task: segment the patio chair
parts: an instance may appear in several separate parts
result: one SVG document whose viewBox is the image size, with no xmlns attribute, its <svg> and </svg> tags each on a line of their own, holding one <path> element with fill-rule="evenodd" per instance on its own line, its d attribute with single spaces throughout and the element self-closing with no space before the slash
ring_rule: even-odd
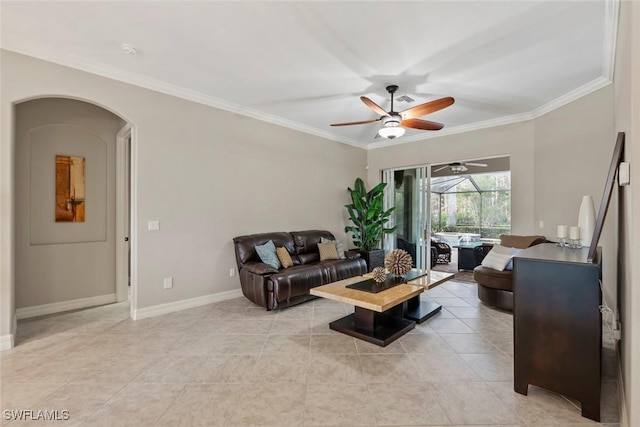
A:
<svg viewBox="0 0 640 427">
<path fill-rule="evenodd" d="M 402 238 L 398 237 L 397 240 L 397 248 L 406 251 L 412 258 L 412 267 L 416 268 L 416 244 L 408 241 Z M 433 268 L 436 264 L 439 256 L 436 248 L 432 244 L 431 249 L 431 268 Z"/>
<path fill-rule="evenodd" d="M 431 240 L 431 247 L 436 248 L 437 256 L 437 263 L 442 264 L 446 264 L 450 263 L 451 259 L 451 246 L 446 243 L 439 241 L 432 237 Z"/>
</svg>

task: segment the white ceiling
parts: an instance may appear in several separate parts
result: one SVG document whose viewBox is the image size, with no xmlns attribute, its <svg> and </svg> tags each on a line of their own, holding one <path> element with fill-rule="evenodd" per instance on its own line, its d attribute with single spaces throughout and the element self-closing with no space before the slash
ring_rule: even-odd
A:
<svg viewBox="0 0 640 427">
<path fill-rule="evenodd" d="M 392 143 L 408 142 L 430 137 L 533 118 L 611 82 L 618 0 L 554 1 L 397 1 L 201 2 L 84 1 L 78 2 L 1 2 L 1 47 L 193 100 L 349 144 L 370 148 L 391 144 L 390 140 L 374 139 L 380 124 L 330 128 L 329 123 L 374 119 L 378 117 L 358 99 L 363 94 L 388 111 L 390 102 L 384 87 L 392 83 L 401 86 L 396 96 L 408 95 L 416 100 L 411 104 L 395 102 L 396 112 L 446 95 L 456 98 L 455 105 L 422 118 L 446 124 L 443 130 L 436 132 L 410 130 Z M 124 54 L 121 43 L 131 43 L 139 49 L 138 56 Z"/>
</svg>

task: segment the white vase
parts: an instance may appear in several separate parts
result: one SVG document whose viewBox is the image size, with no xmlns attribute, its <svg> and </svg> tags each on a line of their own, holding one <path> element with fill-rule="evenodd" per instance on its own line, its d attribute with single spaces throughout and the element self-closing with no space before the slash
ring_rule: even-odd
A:
<svg viewBox="0 0 640 427">
<path fill-rule="evenodd" d="M 582 247 L 590 247 L 594 231 L 596 218 L 595 217 L 595 210 L 593 200 L 590 195 L 585 195 L 582 200 L 579 213 L 578 223 L 580 230 L 580 243 Z"/>
</svg>

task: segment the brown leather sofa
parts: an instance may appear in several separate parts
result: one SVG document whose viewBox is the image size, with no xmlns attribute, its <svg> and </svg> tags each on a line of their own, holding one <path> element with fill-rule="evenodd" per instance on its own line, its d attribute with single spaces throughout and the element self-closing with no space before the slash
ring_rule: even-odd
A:
<svg viewBox="0 0 640 427">
<path fill-rule="evenodd" d="M 504 310 L 513 311 L 513 272 L 509 270 L 500 271 L 479 265 L 474 270 L 473 276 L 478 285 L 478 298 L 485 304 L 489 306 L 494 306 Z M 534 235 L 535 236 L 503 235 L 499 239 L 501 246 L 523 249 L 542 243 L 548 242 L 544 236 Z"/>
<path fill-rule="evenodd" d="M 346 251 L 347 259 L 321 261 L 317 244 L 323 239 L 336 240 L 331 232 L 320 230 L 309 230 L 292 232 L 275 232 L 240 236 L 233 239 L 238 270 L 243 294 L 254 303 L 269 310 L 284 308 L 316 298 L 308 293 L 311 288 L 344 279 L 365 274 L 367 270 L 366 262 L 355 252 Z M 255 250 L 255 246 L 264 244 L 271 239 L 277 247 L 285 247 L 292 258 L 293 267 L 277 269 L 261 262 Z"/>
</svg>

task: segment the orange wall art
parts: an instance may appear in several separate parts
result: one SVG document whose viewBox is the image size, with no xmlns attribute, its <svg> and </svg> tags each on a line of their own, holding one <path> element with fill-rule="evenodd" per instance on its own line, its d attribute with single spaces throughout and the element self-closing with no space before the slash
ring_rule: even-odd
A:
<svg viewBox="0 0 640 427">
<path fill-rule="evenodd" d="M 55 201 L 55 222 L 85 222 L 85 158 L 72 156 L 56 155 L 56 178 Z"/>
</svg>

